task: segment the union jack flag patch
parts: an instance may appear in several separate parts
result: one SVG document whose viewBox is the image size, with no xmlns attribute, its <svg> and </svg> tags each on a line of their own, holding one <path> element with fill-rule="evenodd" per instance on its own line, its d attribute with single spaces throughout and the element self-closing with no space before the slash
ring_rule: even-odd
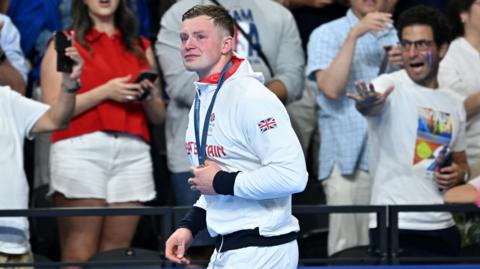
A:
<svg viewBox="0 0 480 269">
<path fill-rule="evenodd" d="M 262 120 L 257 124 L 260 129 L 261 132 L 263 133 L 271 129 L 273 129 L 277 127 L 277 125 L 276 120 L 272 117 Z"/>
</svg>

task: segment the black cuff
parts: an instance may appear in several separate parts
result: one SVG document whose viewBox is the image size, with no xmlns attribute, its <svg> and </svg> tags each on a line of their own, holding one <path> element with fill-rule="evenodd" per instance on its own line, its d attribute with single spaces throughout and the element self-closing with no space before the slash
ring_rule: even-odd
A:
<svg viewBox="0 0 480 269">
<path fill-rule="evenodd" d="M 193 206 L 184 217 L 180 222 L 178 228 L 187 228 L 192 232 L 193 238 L 200 231 L 206 228 L 207 227 L 206 222 L 206 210 L 203 209 L 199 207 Z"/>
<path fill-rule="evenodd" d="M 213 181 L 213 187 L 216 193 L 224 195 L 234 195 L 234 184 L 237 176 L 239 172 L 232 172 L 220 171 L 215 174 Z"/>
</svg>

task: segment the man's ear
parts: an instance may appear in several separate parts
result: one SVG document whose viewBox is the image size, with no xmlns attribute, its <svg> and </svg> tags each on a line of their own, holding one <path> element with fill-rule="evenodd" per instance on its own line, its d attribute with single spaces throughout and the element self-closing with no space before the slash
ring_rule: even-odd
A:
<svg viewBox="0 0 480 269">
<path fill-rule="evenodd" d="M 440 47 L 438 51 L 439 58 L 442 59 L 445 55 L 448 49 L 449 45 L 448 43 L 443 43 Z"/>
<path fill-rule="evenodd" d="M 465 23 L 468 18 L 468 12 L 461 12 L 459 16 L 460 16 L 460 19 L 462 23 Z"/>
<path fill-rule="evenodd" d="M 222 45 L 222 54 L 224 54 L 232 52 L 233 48 L 233 37 L 231 36 L 226 36 L 223 38 Z"/>
</svg>

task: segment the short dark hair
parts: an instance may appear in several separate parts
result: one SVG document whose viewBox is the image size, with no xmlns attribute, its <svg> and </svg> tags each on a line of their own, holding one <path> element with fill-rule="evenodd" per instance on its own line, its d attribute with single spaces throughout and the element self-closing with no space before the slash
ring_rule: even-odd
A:
<svg viewBox="0 0 480 269">
<path fill-rule="evenodd" d="M 402 12 L 397 23 L 397 28 L 399 39 L 402 39 L 402 33 L 404 28 L 414 25 L 426 25 L 431 27 L 433 33 L 433 37 L 435 42 L 438 47 L 445 43 L 449 43 L 451 41 L 450 28 L 448 21 L 443 13 L 436 9 L 422 5 L 419 5 L 408 9 Z"/>
<path fill-rule="evenodd" d="M 471 8 L 472 6 L 475 2 L 475 0 L 450 0 L 447 5 L 447 7 L 446 11 L 448 19 L 452 27 L 452 37 L 454 38 L 465 35 L 464 34 L 464 25 L 462 21 L 461 22 L 460 14 L 463 12 L 468 12 Z"/>
<path fill-rule="evenodd" d="M 234 23 L 233 19 L 225 8 L 215 5 L 195 5 L 184 13 L 182 17 L 182 21 L 193 18 L 205 15 L 213 19 L 214 25 L 219 26 L 226 30 L 229 35 L 234 36 Z"/>
</svg>

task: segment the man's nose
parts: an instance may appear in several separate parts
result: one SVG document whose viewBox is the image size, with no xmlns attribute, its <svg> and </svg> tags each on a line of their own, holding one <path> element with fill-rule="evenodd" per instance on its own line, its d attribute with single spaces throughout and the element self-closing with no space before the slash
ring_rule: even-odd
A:
<svg viewBox="0 0 480 269">
<path fill-rule="evenodd" d="M 191 49 L 193 47 L 194 43 L 194 41 L 192 37 L 188 37 L 185 41 L 184 43 L 184 47 L 187 49 Z"/>
<path fill-rule="evenodd" d="M 415 43 L 412 43 L 410 47 L 408 48 L 407 52 L 410 57 L 415 57 L 418 53 L 418 51 Z"/>
</svg>

